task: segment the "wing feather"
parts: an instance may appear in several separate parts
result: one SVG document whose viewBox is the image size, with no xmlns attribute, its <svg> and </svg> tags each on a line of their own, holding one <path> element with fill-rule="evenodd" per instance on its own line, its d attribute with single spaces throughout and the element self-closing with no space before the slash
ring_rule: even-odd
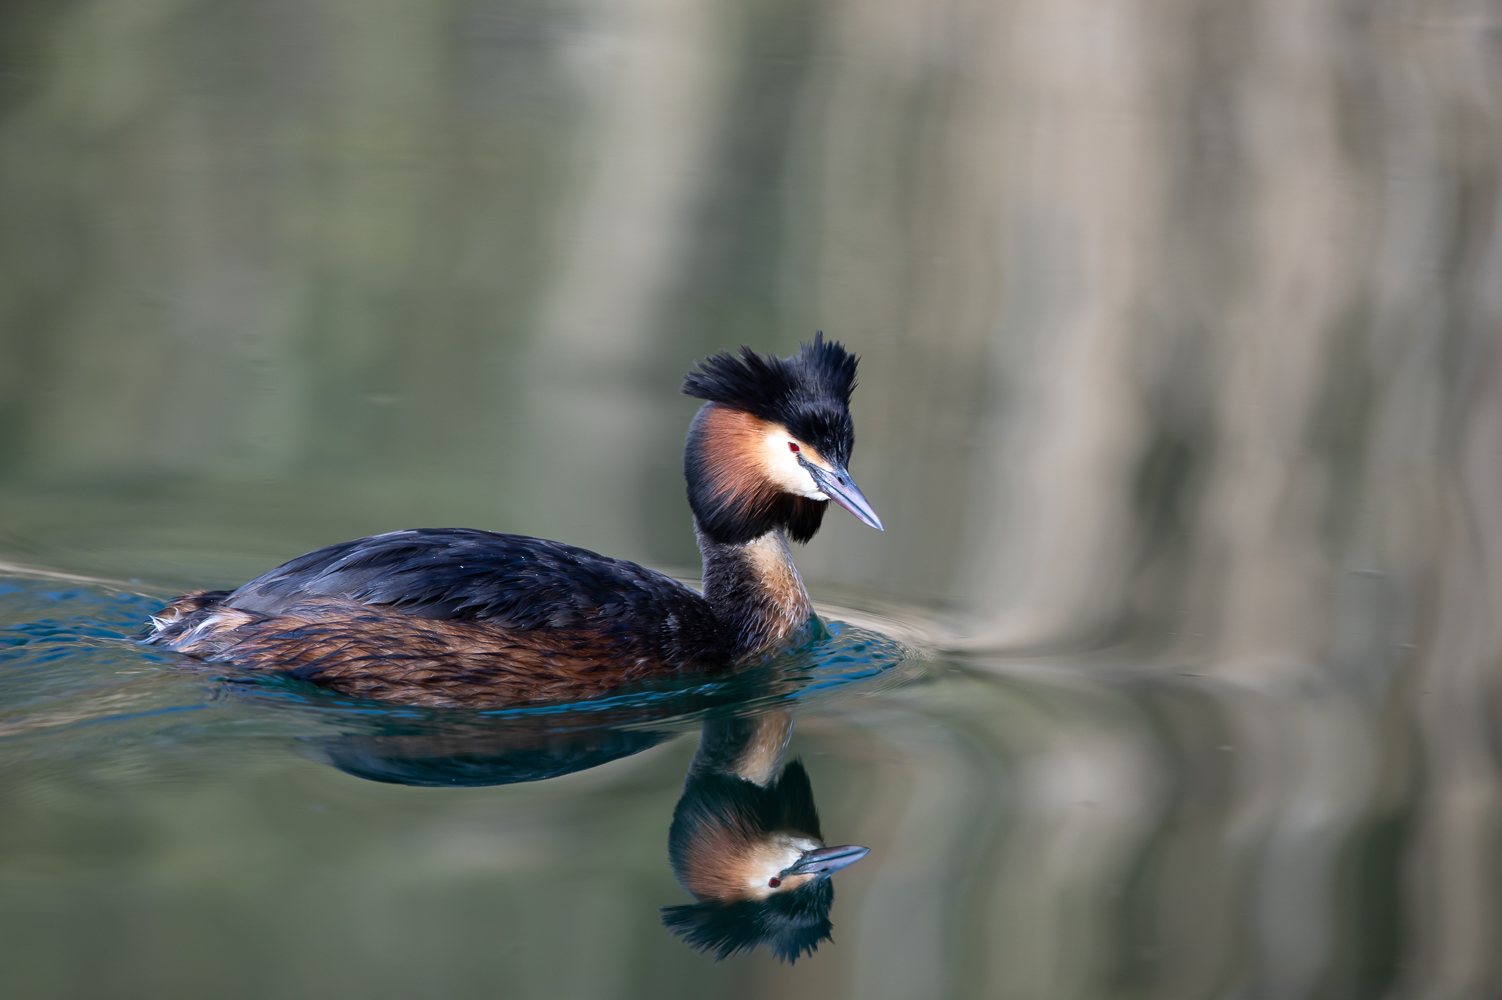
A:
<svg viewBox="0 0 1502 1000">
<path fill-rule="evenodd" d="M 699 594 L 668 577 L 632 563 L 549 540 L 470 529 L 408 529 L 337 544 L 305 554 L 245 584 L 226 599 L 225 606 L 273 616 L 317 598 L 333 598 L 392 609 L 421 618 L 477 621 L 514 630 L 581 629 L 602 633 L 646 653 L 672 660 L 716 658 L 719 630 L 710 606 Z"/>
</svg>

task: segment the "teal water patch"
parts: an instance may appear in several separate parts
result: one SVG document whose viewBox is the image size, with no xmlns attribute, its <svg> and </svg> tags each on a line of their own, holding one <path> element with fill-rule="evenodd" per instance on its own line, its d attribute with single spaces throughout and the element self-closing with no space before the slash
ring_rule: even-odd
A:
<svg viewBox="0 0 1502 1000">
<path fill-rule="evenodd" d="M 923 659 L 918 651 L 881 633 L 838 621 L 825 622 L 826 635 L 786 655 L 805 671 L 807 684 L 799 693 L 799 697 L 809 697 L 841 689 L 849 685 L 877 678 L 905 665 L 914 666 Z"/>
<path fill-rule="evenodd" d="M 60 587 L 50 581 L 0 581 L 0 711 L 20 698 L 63 692 L 111 676 L 122 663 L 136 668 L 146 663 L 163 663 L 171 660 L 132 641 L 149 615 L 163 606 L 159 599 L 87 586 Z"/>
</svg>

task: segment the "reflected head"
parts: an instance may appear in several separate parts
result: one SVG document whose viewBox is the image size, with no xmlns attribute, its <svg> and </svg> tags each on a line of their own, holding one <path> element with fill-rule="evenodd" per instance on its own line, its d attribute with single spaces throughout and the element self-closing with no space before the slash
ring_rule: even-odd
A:
<svg viewBox="0 0 1502 1000">
<path fill-rule="evenodd" d="M 692 773 L 674 815 L 669 844 L 670 859 L 676 879 L 698 900 L 695 904 L 663 908 L 663 924 L 688 944 L 719 959 L 765 944 L 777 957 L 791 963 L 830 938 L 831 923 L 827 916 L 835 894 L 828 876 L 865 856 L 865 847 L 823 847 L 809 778 L 800 761 L 793 761 L 774 784 L 764 787 L 724 771 Z"/>
</svg>

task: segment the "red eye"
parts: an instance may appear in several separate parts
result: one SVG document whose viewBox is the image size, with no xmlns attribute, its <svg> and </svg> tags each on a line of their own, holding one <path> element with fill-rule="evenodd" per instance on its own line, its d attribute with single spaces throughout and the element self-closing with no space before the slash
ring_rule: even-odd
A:
<svg viewBox="0 0 1502 1000">
<path fill-rule="evenodd" d="M 767 884 L 771 888 L 777 888 L 782 884 L 782 880 L 777 877 L 772 877 Z"/>
<path fill-rule="evenodd" d="M 792 442 L 788 442 L 788 446 L 791 453 L 800 453 L 800 448 L 796 443 Z"/>
</svg>

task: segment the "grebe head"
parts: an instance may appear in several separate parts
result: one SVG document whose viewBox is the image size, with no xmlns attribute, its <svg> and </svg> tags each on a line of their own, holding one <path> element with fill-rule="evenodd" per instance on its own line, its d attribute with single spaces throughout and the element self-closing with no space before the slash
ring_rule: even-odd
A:
<svg viewBox="0 0 1502 1000">
<path fill-rule="evenodd" d="M 818 530 L 829 499 L 835 500 L 863 522 L 881 531 L 880 520 L 846 471 L 855 438 L 849 407 L 858 360 L 837 342 L 825 341 L 820 333 L 790 358 L 761 355 L 744 346 L 739 359 L 723 351 L 699 363 L 686 377 L 681 392 L 707 401 L 691 426 L 684 460 L 690 503 L 701 530 L 717 543 L 745 543 L 780 526 L 796 541 L 807 541 Z"/>
<path fill-rule="evenodd" d="M 724 772 L 692 774 L 675 813 L 669 841 L 670 860 L 677 880 L 699 901 L 695 904 L 663 908 L 663 924 L 693 947 L 714 954 L 717 960 L 765 944 L 780 958 L 790 962 L 812 952 L 832 933 L 829 911 L 834 898 L 829 876 L 866 856 L 868 848 L 853 846 L 824 847 L 810 782 L 801 762 L 793 761 L 774 784 L 765 787 Z"/>
</svg>

